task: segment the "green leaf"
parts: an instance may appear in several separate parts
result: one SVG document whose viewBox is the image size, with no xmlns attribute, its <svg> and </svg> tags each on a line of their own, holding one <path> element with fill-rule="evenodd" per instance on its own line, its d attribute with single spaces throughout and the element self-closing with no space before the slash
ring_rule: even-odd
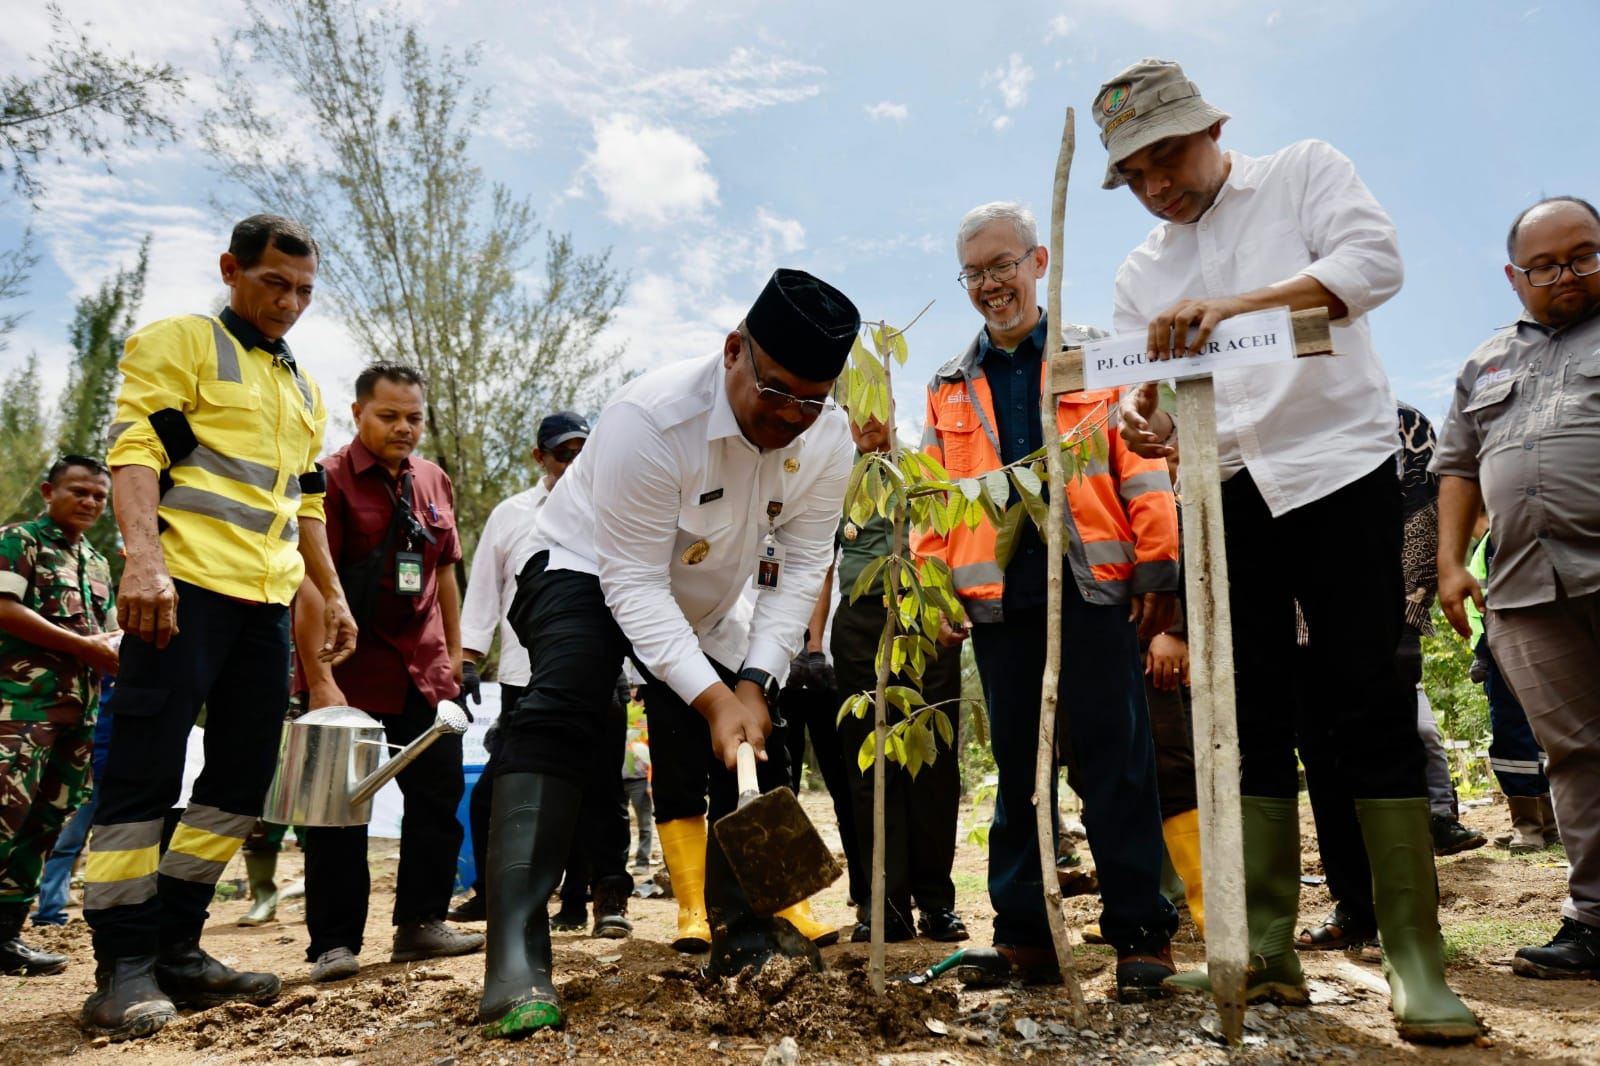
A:
<svg viewBox="0 0 1600 1066">
<path fill-rule="evenodd" d="M 851 589 L 849 601 L 853 605 L 865 591 L 870 588 L 874 580 L 882 569 L 888 564 L 892 556 L 881 556 L 874 559 L 864 567 Z"/>
<path fill-rule="evenodd" d="M 1010 493 L 1010 484 L 1004 471 L 996 469 L 986 472 L 981 479 L 989 498 L 997 508 L 1005 509 Z"/>
<path fill-rule="evenodd" d="M 867 349 L 858 333 L 853 341 L 851 353 L 852 358 L 861 363 L 876 363 L 877 361 L 871 352 Z"/>
<path fill-rule="evenodd" d="M 984 512 L 982 507 L 974 501 L 967 500 L 963 502 L 964 510 L 964 522 L 969 530 L 976 530 L 984 518 Z"/>
<path fill-rule="evenodd" d="M 844 499 L 848 508 L 856 501 L 867 471 L 871 463 L 871 457 L 863 456 L 858 459 L 852 470 L 851 476 Z"/>
<path fill-rule="evenodd" d="M 980 496 L 977 503 L 982 513 L 997 530 L 1003 521 L 1004 513 L 1004 503 L 996 505 L 987 492 Z"/>
<path fill-rule="evenodd" d="M 933 712 L 933 720 L 939 736 L 946 746 L 953 749 L 955 744 L 955 738 L 953 725 L 949 716 L 943 709 L 935 708 Z"/>
<path fill-rule="evenodd" d="M 977 501 L 983 492 L 983 486 L 977 478 L 963 478 L 956 483 L 965 499 L 969 501 Z"/>
<path fill-rule="evenodd" d="M 1008 509 L 998 529 L 995 546 L 996 561 L 1002 571 L 1007 567 L 1016 550 L 1018 537 L 1026 510 L 1021 504 Z"/>
<path fill-rule="evenodd" d="M 1109 454 L 1109 442 L 1105 433 L 1101 428 L 1096 428 L 1091 437 L 1092 453 L 1094 460 L 1102 464 L 1108 462 Z"/>
<path fill-rule="evenodd" d="M 920 691 L 913 687 L 907 686 L 894 685 L 886 687 L 886 696 L 895 701 L 902 713 L 911 714 L 911 708 L 926 706 L 926 701 Z"/>
<path fill-rule="evenodd" d="M 899 622 L 903 630 L 915 630 L 919 612 L 918 597 L 911 595 L 906 595 L 899 600 L 898 609 Z"/>
<path fill-rule="evenodd" d="M 863 774 L 872 769 L 876 756 L 875 732 L 869 732 L 863 741 L 858 752 L 858 768 Z"/>
<path fill-rule="evenodd" d="M 1041 532 L 1048 529 L 1049 517 L 1049 506 L 1043 499 L 1041 493 L 1042 486 L 1037 476 L 1027 467 L 1014 467 L 1010 472 L 1013 481 L 1016 485 L 1021 501 L 1035 525 Z"/>
<path fill-rule="evenodd" d="M 889 353 L 899 365 L 904 366 L 907 361 L 909 353 L 908 346 L 903 333 L 896 331 L 888 339 Z"/>
<path fill-rule="evenodd" d="M 950 475 L 944 466 L 929 453 L 920 451 L 912 453 L 920 464 L 926 469 L 930 477 L 937 481 L 946 482 L 950 481 Z"/>
</svg>

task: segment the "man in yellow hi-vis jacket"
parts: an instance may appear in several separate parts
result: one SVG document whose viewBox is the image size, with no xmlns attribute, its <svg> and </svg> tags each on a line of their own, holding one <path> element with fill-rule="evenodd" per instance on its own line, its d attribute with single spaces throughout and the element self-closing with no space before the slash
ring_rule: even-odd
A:
<svg viewBox="0 0 1600 1066">
<path fill-rule="evenodd" d="M 119 1040 L 150 1035 L 175 1017 L 175 1006 L 275 999 L 281 984 L 274 974 L 235 972 L 200 949 L 199 941 L 216 881 L 260 814 L 275 762 L 282 718 L 289 694 L 289 603 L 306 572 L 327 598 L 325 661 L 340 661 L 354 650 L 356 629 L 330 556 L 324 527 L 322 472 L 316 467 L 326 416 L 319 389 L 298 366 L 282 338 L 310 302 L 319 256 L 315 240 L 298 222 L 260 214 L 238 223 L 219 265 L 231 299 L 219 316 L 177 316 L 146 326 L 128 339 L 109 449 L 115 512 L 126 547 L 126 565 L 116 599 L 124 636 L 109 752 L 89 847 L 85 908 L 97 959 L 96 986 L 81 1014 L 83 1028 Z M 161 851 L 162 815 L 179 798 L 187 735 L 202 705 L 207 706 L 206 763 L 168 848 Z"/>
</svg>

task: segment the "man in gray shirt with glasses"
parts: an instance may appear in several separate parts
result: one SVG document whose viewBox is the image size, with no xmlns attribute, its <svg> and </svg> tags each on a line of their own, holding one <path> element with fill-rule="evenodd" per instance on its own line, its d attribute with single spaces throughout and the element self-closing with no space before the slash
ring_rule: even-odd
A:
<svg viewBox="0 0 1600 1066">
<path fill-rule="evenodd" d="M 1440 474 L 1439 597 L 1457 632 L 1467 636 L 1466 598 L 1484 607 L 1484 592 L 1465 567 L 1469 536 L 1482 504 L 1487 506 L 1496 556 L 1489 584 L 1486 631 L 1494 657 L 1527 713 L 1530 726 L 1548 755 L 1547 776 L 1570 868 L 1560 930 L 1547 945 L 1520 949 L 1513 960 L 1514 973 L 1535 978 L 1600 978 L 1600 458 L 1600 212 L 1577 197 L 1555 197 L 1529 207 L 1514 220 L 1508 238 L 1506 276 L 1525 309 L 1521 316 L 1477 348 L 1460 373 L 1433 467 Z"/>
</svg>

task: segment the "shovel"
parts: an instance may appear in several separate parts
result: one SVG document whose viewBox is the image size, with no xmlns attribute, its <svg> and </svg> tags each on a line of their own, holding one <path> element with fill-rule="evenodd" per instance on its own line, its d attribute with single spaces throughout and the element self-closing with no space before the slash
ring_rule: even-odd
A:
<svg viewBox="0 0 1600 1066">
<path fill-rule="evenodd" d="M 891 979 L 892 983 L 907 983 L 913 985 L 923 985 L 928 983 L 959 965 L 966 955 L 966 949 L 961 949 L 926 970 L 919 973 L 898 976 Z"/>
<path fill-rule="evenodd" d="M 767 917 L 806 899 L 832 884 L 843 872 L 805 814 L 796 796 L 787 786 L 759 794 L 755 757 L 750 743 L 740 743 L 737 753 L 738 800 L 736 810 L 715 822 L 714 833 L 755 914 Z"/>
</svg>

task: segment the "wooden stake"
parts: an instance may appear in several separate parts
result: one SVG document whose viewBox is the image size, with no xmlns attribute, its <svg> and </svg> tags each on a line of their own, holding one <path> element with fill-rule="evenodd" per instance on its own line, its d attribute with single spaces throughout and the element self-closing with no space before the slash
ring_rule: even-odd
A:
<svg viewBox="0 0 1600 1066">
<path fill-rule="evenodd" d="M 1248 942 L 1232 636 L 1217 450 L 1214 385 L 1210 376 L 1177 382 L 1178 424 L 1182 426 L 1183 532 L 1196 777 L 1201 833 L 1202 875 L 1205 883 L 1207 970 L 1226 1039 L 1236 1046 L 1242 1039 L 1248 959 Z"/>
<path fill-rule="evenodd" d="M 1064 469 L 1059 446 L 1046 447 L 1049 490 L 1049 527 L 1045 532 L 1048 560 L 1046 658 L 1043 677 L 1034 795 L 1046 913 L 1059 967 L 1070 996 L 1071 1021 L 1080 1029 L 1088 1024 L 1087 1010 L 1066 925 L 1056 863 L 1057 848 L 1051 787 L 1057 775 L 1056 724 L 1061 655 L 1064 554 L 1063 535 L 1066 495 Z M 1063 269 L 1064 217 L 1069 174 L 1075 147 L 1074 110 L 1068 107 L 1054 181 L 1047 302 L 1047 334 L 1045 353 L 1059 352 L 1061 345 L 1061 286 Z M 1042 390 L 1041 417 L 1044 442 L 1052 446 L 1060 438 L 1057 395 L 1048 387 Z"/>
</svg>

